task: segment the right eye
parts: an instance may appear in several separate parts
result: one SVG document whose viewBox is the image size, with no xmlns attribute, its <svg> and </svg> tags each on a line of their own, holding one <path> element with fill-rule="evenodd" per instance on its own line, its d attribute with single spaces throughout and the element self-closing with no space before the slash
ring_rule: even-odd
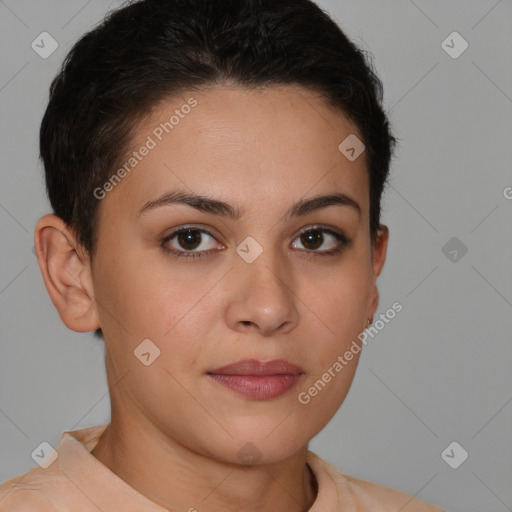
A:
<svg viewBox="0 0 512 512">
<path fill-rule="evenodd" d="M 162 240 L 161 244 L 164 250 L 179 257 L 191 258 L 202 257 L 206 255 L 219 249 L 212 249 L 204 246 L 204 235 L 214 240 L 214 237 L 208 231 L 193 227 L 184 227 L 176 230 Z M 202 246 L 203 246 L 202 250 L 195 250 Z M 176 245 L 171 244 L 174 241 Z"/>
</svg>

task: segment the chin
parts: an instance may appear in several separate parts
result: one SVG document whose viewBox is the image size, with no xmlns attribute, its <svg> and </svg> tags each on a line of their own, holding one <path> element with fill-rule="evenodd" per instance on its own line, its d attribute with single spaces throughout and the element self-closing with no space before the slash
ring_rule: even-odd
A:
<svg viewBox="0 0 512 512">
<path fill-rule="evenodd" d="M 282 461 L 292 456 L 301 449 L 307 446 L 310 438 L 300 439 L 291 433 L 289 429 L 283 429 L 282 432 L 261 436 L 261 428 L 258 436 L 251 436 L 242 434 L 237 436 L 233 435 L 233 438 L 226 436 L 213 447 L 209 438 L 209 445 L 205 447 L 206 454 L 211 457 L 229 464 L 245 465 L 250 466 L 257 465 L 274 464 Z"/>
</svg>

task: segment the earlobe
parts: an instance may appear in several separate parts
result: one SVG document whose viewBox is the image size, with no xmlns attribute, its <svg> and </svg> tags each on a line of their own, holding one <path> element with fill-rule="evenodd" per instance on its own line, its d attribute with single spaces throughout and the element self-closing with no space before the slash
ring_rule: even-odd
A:
<svg viewBox="0 0 512 512">
<path fill-rule="evenodd" d="M 90 272 L 90 262 L 85 252 L 81 250 L 74 234 L 60 218 L 54 215 L 46 215 L 39 220 L 36 226 L 34 235 L 35 251 L 46 289 L 64 324 L 73 331 L 86 332 L 93 331 L 100 327 L 96 310 Z"/>
</svg>

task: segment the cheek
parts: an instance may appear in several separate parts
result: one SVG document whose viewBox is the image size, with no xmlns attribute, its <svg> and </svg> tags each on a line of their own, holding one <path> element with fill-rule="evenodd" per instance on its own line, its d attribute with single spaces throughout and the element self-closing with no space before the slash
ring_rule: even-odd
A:
<svg viewBox="0 0 512 512">
<path fill-rule="evenodd" d="M 311 295 L 307 303 L 313 315 L 315 328 L 310 327 L 309 335 L 314 341 L 314 350 L 308 351 L 308 358 L 311 363 L 312 373 L 301 390 L 306 393 L 305 400 L 309 403 L 304 405 L 321 415 L 328 415 L 335 412 L 347 394 L 355 374 L 361 350 L 361 343 L 358 337 L 364 329 L 367 309 L 371 288 L 371 277 L 365 266 L 357 263 L 340 267 L 339 271 L 329 279 L 324 280 L 322 284 L 322 292 Z"/>
<path fill-rule="evenodd" d="M 319 343 L 311 352 L 310 359 L 314 359 L 313 370 L 296 394 L 296 410 L 304 425 L 308 430 L 308 437 L 312 438 L 332 419 L 345 399 L 353 381 L 359 360 L 361 345 L 356 335 L 341 333 L 338 330 L 335 342 L 324 340 L 324 344 Z M 353 333 L 357 332 L 356 328 Z"/>
<path fill-rule="evenodd" d="M 164 335 L 190 307 L 189 302 L 193 300 L 191 288 L 180 281 L 180 277 L 172 274 L 167 275 L 155 265 L 129 257 L 119 258 L 114 256 L 107 261 L 101 262 L 95 285 L 95 293 L 97 301 L 100 305 L 100 310 L 104 309 L 102 322 L 108 326 L 117 321 L 122 322 L 124 328 L 135 336 Z"/>
<path fill-rule="evenodd" d="M 315 315 L 324 321 L 329 332 L 338 339 L 344 339 L 348 335 L 353 335 L 355 330 L 362 329 L 370 296 L 372 282 L 371 276 L 367 269 L 362 264 L 348 265 L 337 268 L 317 286 L 317 293 L 307 293 L 307 305 Z"/>
</svg>

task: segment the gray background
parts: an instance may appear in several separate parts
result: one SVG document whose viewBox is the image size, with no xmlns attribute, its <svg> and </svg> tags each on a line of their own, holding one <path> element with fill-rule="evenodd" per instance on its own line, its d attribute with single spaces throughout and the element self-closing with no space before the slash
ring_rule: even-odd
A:
<svg viewBox="0 0 512 512">
<path fill-rule="evenodd" d="M 400 489 L 455 512 L 512 510 L 512 340 L 512 230 L 512 199 L 505 198 L 506 187 L 512 187 L 511 156 L 512 138 L 512 4 L 511 0 L 453 1 L 394 0 L 390 1 L 320 0 L 354 42 L 373 53 L 377 70 L 385 85 L 385 105 L 400 141 L 384 201 L 383 221 L 391 228 L 387 263 L 379 280 L 381 296 L 380 313 L 399 300 L 404 308 L 365 348 L 352 389 L 336 416 L 309 447 L 347 474 Z M 63 431 L 109 422 L 109 402 L 101 341 L 88 334 L 76 334 L 63 326 L 45 290 L 33 251 L 33 227 L 40 216 L 49 212 L 38 154 L 38 132 L 51 80 L 73 42 L 120 2 L 72 0 L 0 0 L 0 34 L 1 176 L 0 211 L 1 244 L 0 289 L 1 327 L 0 388 L 0 482 L 26 471 L 35 464 L 29 454 L 44 439 L 55 447 Z M 34 52 L 30 43 L 45 30 L 59 42 L 59 48 L 46 60 Z M 441 458 L 441 452 L 455 440 L 470 454 L 467 460 L 454 470 Z M 454 60 L 440 45 L 455 30 L 470 44 L 467 50 Z M 441 249 L 454 236 L 469 250 L 458 262 L 451 261 Z"/>
</svg>

